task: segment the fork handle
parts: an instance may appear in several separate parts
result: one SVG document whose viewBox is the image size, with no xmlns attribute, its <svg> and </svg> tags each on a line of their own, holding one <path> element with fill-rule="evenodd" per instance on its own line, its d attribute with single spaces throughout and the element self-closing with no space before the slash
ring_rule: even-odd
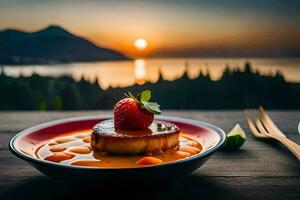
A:
<svg viewBox="0 0 300 200">
<path fill-rule="evenodd" d="M 290 150 L 298 159 L 299 161 L 300 159 L 300 146 L 296 143 L 289 139 L 285 137 L 283 137 L 275 136 L 274 139 L 278 140 L 280 142 Z"/>
</svg>

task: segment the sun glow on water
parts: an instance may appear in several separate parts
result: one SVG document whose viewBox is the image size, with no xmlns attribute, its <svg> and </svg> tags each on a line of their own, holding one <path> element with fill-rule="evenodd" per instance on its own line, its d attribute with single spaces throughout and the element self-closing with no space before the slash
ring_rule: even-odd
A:
<svg viewBox="0 0 300 200">
<path fill-rule="evenodd" d="M 134 61 L 134 65 L 135 79 L 137 84 L 144 84 L 145 82 L 146 75 L 146 71 L 145 60 L 141 59 L 138 59 Z"/>
</svg>

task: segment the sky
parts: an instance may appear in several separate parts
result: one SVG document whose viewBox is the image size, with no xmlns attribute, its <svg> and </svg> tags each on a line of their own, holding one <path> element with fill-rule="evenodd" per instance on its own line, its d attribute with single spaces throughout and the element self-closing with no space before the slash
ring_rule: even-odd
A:
<svg viewBox="0 0 300 200">
<path fill-rule="evenodd" d="M 128 55 L 137 57 L 142 55 L 155 56 L 161 56 L 183 55 L 206 51 L 225 50 L 253 50 L 276 49 L 300 49 L 300 1 L 296 0 L 206 0 L 199 1 L 195 0 L 112 0 L 108 1 L 94 0 L 16 0 L 0 0 L 0 29 L 13 28 L 28 31 L 35 31 L 46 27 L 51 24 L 59 25 L 72 32 L 88 39 L 100 46 L 116 49 Z M 133 44 L 136 38 L 145 38 L 150 46 L 143 52 L 138 51 Z"/>
</svg>

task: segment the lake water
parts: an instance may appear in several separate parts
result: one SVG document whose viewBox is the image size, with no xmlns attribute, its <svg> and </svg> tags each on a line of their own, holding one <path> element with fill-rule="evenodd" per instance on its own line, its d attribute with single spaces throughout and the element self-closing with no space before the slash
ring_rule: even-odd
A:
<svg viewBox="0 0 300 200">
<path fill-rule="evenodd" d="M 287 59 L 275 58 L 268 59 L 258 58 L 249 58 L 245 59 L 241 58 L 197 58 L 193 59 L 139 59 L 132 61 L 97 62 L 83 63 L 60 64 L 54 65 L 37 65 L 15 66 L 4 66 L 5 74 L 16 77 L 21 75 L 25 76 L 29 76 L 34 73 L 44 76 L 56 76 L 68 75 L 79 81 L 82 77 L 92 82 L 98 78 L 99 84 L 103 89 L 107 89 L 109 87 L 123 87 L 132 85 L 136 83 L 142 84 L 146 81 L 155 83 L 159 77 L 160 72 L 165 80 L 173 80 L 179 78 L 186 70 L 190 78 L 194 78 L 198 76 L 200 71 L 204 74 L 209 73 L 213 80 L 217 80 L 221 78 L 226 64 L 230 66 L 231 69 L 238 68 L 243 69 L 246 61 L 250 61 L 253 67 L 253 70 L 257 70 L 261 72 L 261 74 L 275 74 L 278 69 L 284 76 L 287 81 L 292 82 L 300 82 L 300 58 Z"/>
</svg>

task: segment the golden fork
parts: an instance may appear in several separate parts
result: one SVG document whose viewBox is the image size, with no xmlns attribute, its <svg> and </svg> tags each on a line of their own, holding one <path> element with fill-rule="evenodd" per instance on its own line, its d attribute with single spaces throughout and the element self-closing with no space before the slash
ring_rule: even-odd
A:
<svg viewBox="0 0 300 200">
<path fill-rule="evenodd" d="M 270 138 L 276 140 L 280 142 L 285 146 L 300 160 L 300 147 L 298 144 L 287 138 L 285 134 L 281 131 L 279 129 L 264 110 L 262 106 L 260 106 L 258 110 L 261 116 L 260 118 L 257 114 L 255 110 L 246 110 L 246 116 L 249 127 L 253 135 L 257 138 Z M 255 123 L 253 122 L 251 116 L 251 112 L 254 119 Z"/>
</svg>

